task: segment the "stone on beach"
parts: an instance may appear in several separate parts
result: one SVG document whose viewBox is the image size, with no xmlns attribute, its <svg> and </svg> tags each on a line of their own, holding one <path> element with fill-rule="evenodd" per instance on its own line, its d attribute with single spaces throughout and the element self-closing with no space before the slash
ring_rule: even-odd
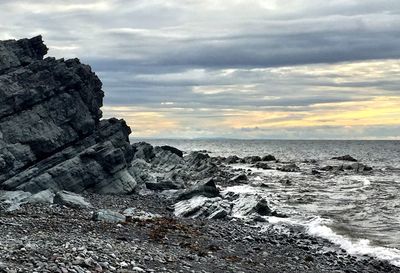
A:
<svg viewBox="0 0 400 273">
<path fill-rule="evenodd" d="M 113 223 L 125 222 L 126 220 L 126 216 L 118 212 L 108 209 L 102 209 L 93 213 L 92 219 L 96 221 L 99 221 Z"/>
<path fill-rule="evenodd" d="M 90 208 L 93 206 L 88 202 L 81 196 L 75 193 L 64 191 L 60 191 L 62 192 L 57 192 L 54 197 L 54 203 L 60 205 L 72 208 Z"/>
</svg>

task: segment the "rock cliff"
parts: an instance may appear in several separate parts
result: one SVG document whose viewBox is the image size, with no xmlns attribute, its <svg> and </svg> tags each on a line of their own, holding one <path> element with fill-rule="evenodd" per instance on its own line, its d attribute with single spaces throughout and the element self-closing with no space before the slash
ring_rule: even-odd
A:
<svg viewBox="0 0 400 273">
<path fill-rule="evenodd" d="M 0 188 L 10 190 L 19 190 L 38 192 L 45 189 L 64 190 L 79 192 L 84 190 L 102 193 L 131 193 L 137 184 L 127 170 L 133 157 L 133 149 L 129 143 L 128 137 L 131 131 L 124 121 L 115 119 L 101 120 L 102 115 L 101 108 L 104 94 L 101 82 L 88 66 L 80 63 L 78 59 L 67 60 L 43 57 L 47 54 L 47 49 L 42 40 L 42 36 L 29 39 L 0 41 Z"/>
</svg>

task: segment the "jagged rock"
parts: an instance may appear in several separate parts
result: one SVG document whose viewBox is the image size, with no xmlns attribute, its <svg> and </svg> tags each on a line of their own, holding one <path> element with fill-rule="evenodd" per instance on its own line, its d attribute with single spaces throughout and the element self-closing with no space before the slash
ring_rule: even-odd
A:
<svg viewBox="0 0 400 273">
<path fill-rule="evenodd" d="M 268 203 L 265 199 L 261 199 L 254 208 L 254 211 L 260 215 L 262 216 L 266 216 L 271 215 L 272 211 L 269 207 Z"/>
<path fill-rule="evenodd" d="M 240 158 L 238 156 L 234 155 L 232 156 L 228 156 L 225 160 L 226 163 L 229 164 L 234 164 L 240 162 Z"/>
<path fill-rule="evenodd" d="M 180 150 L 174 147 L 173 147 L 166 145 L 165 146 L 161 146 L 160 148 L 166 151 L 168 151 L 172 153 L 177 155 L 182 158 L 183 156 L 183 152 Z"/>
<path fill-rule="evenodd" d="M 230 212 L 230 203 L 220 197 L 213 198 L 209 198 L 202 196 L 196 196 L 187 200 L 183 200 L 175 204 L 175 216 L 182 217 L 199 218 L 218 219 L 222 219 L 228 216 Z"/>
<path fill-rule="evenodd" d="M 243 174 L 239 174 L 230 179 L 230 182 L 233 183 L 244 183 L 248 181 L 248 178 L 246 174 L 242 173 Z"/>
<path fill-rule="evenodd" d="M 262 161 L 261 157 L 259 156 L 250 156 L 246 157 L 243 159 L 245 163 L 249 164 L 253 164 L 257 162 Z"/>
<path fill-rule="evenodd" d="M 134 158 L 137 159 L 142 159 L 146 161 L 146 162 L 150 162 L 155 156 L 154 150 L 153 146 L 145 142 L 138 142 L 140 143 L 136 143 L 132 144 L 133 149 L 134 153 Z"/>
<path fill-rule="evenodd" d="M 6 210 L 9 211 L 13 211 L 19 209 L 21 205 L 27 203 L 28 198 L 32 196 L 32 194 L 28 192 L 20 191 L 3 191 L 5 192 L 0 192 L 0 203 L 1 203 L 7 206 Z"/>
<path fill-rule="evenodd" d="M 211 198 L 212 197 L 216 197 L 220 196 L 219 190 L 216 186 L 215 180 L 212 178 L 211 178 L 200 181 L 196 184 L 190 188 L 182 192 L 177 198 L 177 200 L 185 200 L 190 199 L 195 196 L 202 196 Z"/>
<path fill-rule="evenodd" d="M 153 147 L 149 144 L 148 143 L 133 144 L 133 146 L 147 147 L 145 148 L 155 154 L 149 162 L 145 161 L 145 158 L 135 158 L 132 162 L 129 168 L 129 172 L 138 184 L 138 189 L 143 190 L 151 190 L 158 191 L 182 189 L 191 187 L 198 181 L 210 178 L 215 178 L 226 175 L 213 161 L 208 155 L 197 152 L 193 152 L 183 158 L 167 149 L 167 150 L 157 147 Z"/>
<path fill-rule="evenodd" d="M 55 196 L 55 194 L 53 191 L 49 190 L 45 190 L 34 194 L 27 199 L 28 203 L 39 203 L 46 204 L 44 203 L 52 204 Z"/>
<path fill-rule="evenodd" d="M 275 156 L 271 155 L 267 155 L 262 157 L 262 161 L 276 161 L 276 160 Z"/>
<path fill-rule="evenodd" d="M 90 203 L 89 203 L 81 196 L 75 193 L 64 191 L 60 191 L 62 192 L 58 192 L 55 194 L 53 202 L 56 204 L 61 205 L 72 208 L 88 208 L 92 207 Z"/>
<path fill-rule="evenodd" d="M 358 162 L 356 161 L 358 160 L 349 155 L 345 155 L 343 156 L 334 157 L 331 159 L 335 160 L 348 161 L 354 162 Z"/>
<path fill-rule="evenodd" d="M 126 217 L 122 214 L 108 209 L 103 209 L 93 213 L 92 219 L 96 221 L 99 221 L 113 223 L 124 222 L 126 221 Z"/>
<path fill-rule="evenodd" d="M 53 204 L 53 199 L 55 194 L 50 190 L 46 190 L 35 194 L 31 194 L 30 192 L 18 191 L 8 191 L 0 192 L 0 203 L 6 205 L 8 211 L 12 211 L 20 209 L 21 205 L 29 203 L 32 204 L 38 203 L 45 204 Z"/>
<path fill-rule="evenodd" d="M 88 66 L 80 63 L 78 59 L 69 60 L 49 58 L 43 59 L 48 49 L 43 43 L 42 38 L 39 36 L 31 39 L 0 41 L 0 188 L 11 190 L 21 190 L 36 193 L 47 189 L 80 192 L 84 190 L 100 192 L 110 192 L 110 188 L 116 188 L 115 193 L 130 193 L 136 182 L 127 176 L 127 168 L 133 157 L 133 149 L 130 145 L 128 137 L 131 131 L 124 121 L 115 119 L 101 120 L 102 114 L 100 109 L 104 95 L 101 82 Z"/>
</svg>

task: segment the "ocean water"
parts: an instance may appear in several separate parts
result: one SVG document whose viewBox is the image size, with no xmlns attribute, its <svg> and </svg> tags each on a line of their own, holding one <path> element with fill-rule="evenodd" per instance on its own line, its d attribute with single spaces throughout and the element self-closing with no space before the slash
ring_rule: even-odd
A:
<svg viewBox="0 0 400 273">
<path fill-rule="evenodd" d="M 279 161 L 294 163 L 300 167 L 300 172 L 288 173 L 275 170 L 262 170 L 253 168 L 249 165 L 239 164 L 233 166 L 237 169 L 251 169 L 253 173 L 250 185 L 237 186 L 223 190 L 245 193 L 250 199 L 252 195 L 265 196 L 277 210 L 290 216 L 286 219 L 270 217 L 268 221 L 277 223 L 303 225 L 310 234 L 325 238 L 354 254 L 365 254 L 389 261 L 400 267 L 400 141 L 325 141 L 260 140 L 179 140 L 165 139 L 163 140 L 143 140 L 155 145 L 170 145 L 178 148 L 186 152 L 202 150 L 206 150 L 211 156 L 223 156 L 236 155 L 241 157 L 253 155 L 262 155 L 273 154 Z M 336 161 L 332 161 L 331 157 L 349 154 L 355 158 L 361 163 L 371 166 L 374 170 L 370 173 L 358 173 L 350 172 L 328 173 L 318 176 L 310 174 L 312 169 L 317 169 L 322 166 L 340 164 Z"/>
</svg>

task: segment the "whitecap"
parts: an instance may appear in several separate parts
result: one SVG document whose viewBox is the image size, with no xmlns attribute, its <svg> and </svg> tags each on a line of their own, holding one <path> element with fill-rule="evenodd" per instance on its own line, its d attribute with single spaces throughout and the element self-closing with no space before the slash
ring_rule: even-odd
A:
<svg viewBox="0 0 400 273">
<path fill-rule="evenodd" d="M 306 225 L 306 229 L 309 234 L 314 236 L 319 237 L 326 239 L 339 246 L 350 254 L 353 255 L 367 255 L 381 260 L 385 260 L 396 266 L 400 267 L 400 250 L 391 248 L 376 246 L 371 245 L 369 240 L 365 239 L 361 239 L 356 241 L 353 241 L 346 237 L 338 234 L 334 232 L 331 228 L 327 226 L 331 221 L 317 217 Z"/>
</svg>

